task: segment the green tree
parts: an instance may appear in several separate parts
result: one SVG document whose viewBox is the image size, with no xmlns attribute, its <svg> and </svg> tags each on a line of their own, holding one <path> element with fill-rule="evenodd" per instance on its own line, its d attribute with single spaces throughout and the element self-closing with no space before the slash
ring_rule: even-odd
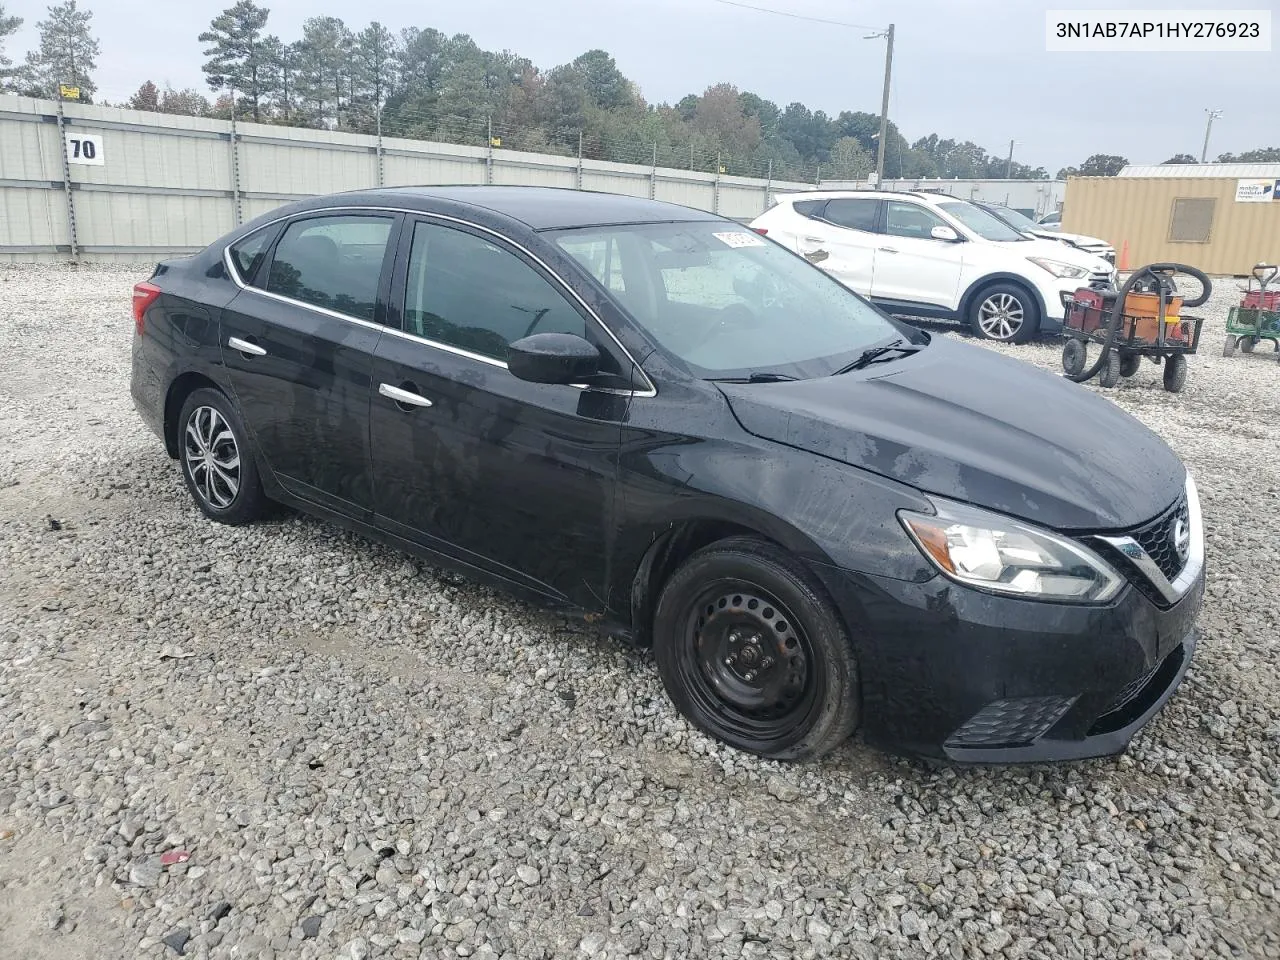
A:
<svg viewBox="0 0 1280 960">
<path fill-rule="evenodd" d="M 1129 164 L 1128 160 L 1120 156 L 1112 155 L 1097 154 L 1090 157 L 1078 167 L 1065 168 L 1058 173 L 1058 179 L 1064 179 L 1070 176 L 1106 177 L 1117 175 L 1121 169 Z"/>
<path fill-rule="evenodd" d="M 865 178 L 874 168 L 875 161 L 855 137 L 841 137 L 831 148 L 828 164 L 829 171 L 823 175 L 833 179 L 858 180 Z"/>
<path fill-rule="evenodd" d="M 130 109 L 154 112 L 159 112 L 161 103 L 160 92 L 155 83 L 149 80 L 142 84 L 136 93 L 126 102 L 126 107 Z"/>
<path fill-rule="evenodd" d="M 340 18 L 327 16 L 308 18 L 303 25 L 303 34 L 299 49 L 298 87 L 301 98 L 310 106 L 311 121 L 322 124 L 331 118 L 338 128 L 342 129 L 351 94 L 353 36 Z"/>
<path fill-rule="evenodd" d="M 1269 163 L 1280 162 L 1280 147 L 1269 147 L 1256 149 L 1237 154 L 1226 153 L 1219 156 L 1218 162 L 1227 163 L 1235 162 L 1254 163 Z"/>
<path fill-rule="evenodd" d="M 176 90 L 172 88 L 166 88 L 160 102 L 160 112 L 168 114 L 202 117 L 211 116 L 212 108 L 207 98 L 194 89 L 189 89 Z"/>
<path fill-rule="evenodd" d="M 296 109 L 297 94 L 297 76 L 301 59 L 300 44 L 283 42 L 280 38 L 273 35 L 263 39 L 262 44 L 264 67 L 264 90 L 273 107 L 277 121 L 287 123 L 292 119 Z"/>
<path fill-rule="evenodd" d="M 1179 153 L 1163 162 L 1167 165 L 1172 164 L 1193 164 L 1199 162 L 1193 155 L 1185 153 Z"/>
<path fill-rule="evenodd" d="M 581 54 L 572 63 L 572 68 L 581 78 L 586 91 L 593 103 L 606 110 L 617 110 L 633 105 L 635 98 L 632 85 L 617 67 L 615 59 L 604 50 L 594 49 Z"/>
<path fill-rule="evenodd" d="M 51 96 L 60 83 L 79 87 L 81 102 L 90 102 L 96 88 L 92 76 L 100 50 L 98 42 L 90 32 L 91 11 L 78 9 L 77 0 L 69 1 L 48 7 L 48 18 L 37 24 L 40 36 L 39 49 L 27 53 L 25 83 L 33 96 Z"/>
<path fill-rule="evenodd" d="M 240 94 L 241 101 L 255 121 L 262 120 L 262 107 L 266 92 L 266 81 L 269 71 L 266 47 L 262 35 L 270 10 L 255 5 L 251 0 L 241 0 L 210 21 L 210 29 L 200 34 L 197 40 L 209 45 L 204 52 L 207 59 L 202 69 L 212 90 L 219 91 L 230 88 Z"/>
<path fill-rule="evenodd" d="M 377 107 L 383 104 L 395 85 L 398 53 L 396 38 L 386 27 L 375 21 L 357 35 L 354 44 L 354 76 L 356 97 Z"/>
<path fill-rule="evenodd" d="M 4 6 L 0 3 L 0 93 L 7 92 L 14 87 L 18 71 L 13 68 L 12 61 L 5 55 L 4 48 L 5 40 L 16 32 L 22 25 L 23 19 L 19 17 L 6 15 Z"/>
</svg>

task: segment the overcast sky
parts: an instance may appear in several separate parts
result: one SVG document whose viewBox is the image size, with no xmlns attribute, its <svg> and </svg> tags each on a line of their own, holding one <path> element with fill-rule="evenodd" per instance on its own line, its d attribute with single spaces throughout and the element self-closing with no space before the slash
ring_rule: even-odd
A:
<svg viewBox="0 0 1280 960">
<path fill-rule="evenodd" d="M 1180 151 L 1199 156 L 1208 107 L 1226 111 L 1214 126 L 1209 156 L 1280 144 L 1280 53 L 1196 54 L 1091 54 L 1045 53 L 1046 9 L 1158 8 L 1142 0 L 1110 4 L 1091 0 L 741 0 L 752 5 L 878 27 L 895 21 L 897 36 L 890 115 L 910 142 L 929 133 L 974 141 L 1001 156 L 1016 138 L 1015 159 L 1055 171 L 1097 152 L 1119 153 L 1135 163 L 1161 161 Z M 608 50 L 650 103 L 669 102 L 718 82 L 728 81 L 783 105 L 796 100 L 834 115 L 845 108 L 879 113 L 885 43 L 863 38 L 869 31 L 767 15 L 709 0 L 475 0 L 435 4 L 412 0 L 269 0 L 269 31 L 294 40 L 307 16 L 337 15 L 355 30 L 374 18 L 395 30 L 411 25 L 470 35 L 485 49 L 511 49 L 546 69 L 596 46 Z M 146 80 L 205 89 L 199 33 L 230 0 L 79 0 L 91 11 L 102 48 L 98 73 L 99 97 L 121 102 Z M 7 11 L 27 20 L 7 49 L 15 60 L 33 45 L 48 0 L 6 0 Z M 1270 9 L 1280 27 L 1279 0 L 1201 0 L 1182 7 Z"/>
</svg>

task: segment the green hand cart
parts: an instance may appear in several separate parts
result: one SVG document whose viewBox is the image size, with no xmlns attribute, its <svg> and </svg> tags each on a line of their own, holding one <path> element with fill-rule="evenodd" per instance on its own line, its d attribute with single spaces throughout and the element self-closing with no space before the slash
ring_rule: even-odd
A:
<svg viewBox="0 0 1280 960">
<path fill-rule="evenodd" d="M 1253 268 L 1252 275 L 1240 304 L 1230 308 L 1226 327 L 1228 335 L 1224 347 L 1223 356 L 1231 356 L 1238 347 L 1242 353 L 1252 353 L 1259 342 L 1267 340 L 1272 343 L 1274 352 L 1280 352 L 1280 290 L 1267 290 L 1280 272 L 1280 267 L 1260 263 Z M 1258 289 L 1253 289 L 1256 280 Z"/>
</svg>

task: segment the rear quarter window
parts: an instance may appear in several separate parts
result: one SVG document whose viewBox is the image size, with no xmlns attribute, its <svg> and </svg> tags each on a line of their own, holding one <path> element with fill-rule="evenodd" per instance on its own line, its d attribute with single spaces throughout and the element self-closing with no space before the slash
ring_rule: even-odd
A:
<svg viewBox="0 0 1280 960">
<path fill-rule="evenodd" d="M 827 201 L 823 200 L 802 200 L 793 202 L 793 209 L 801 215 L 811 219 L 821 215 L 823 207 L 826 205 Z"/>
<path fill-rule="evenodd" d="M 251 283 L 265 257 L 276 232 L 276 227 L 267 227 L 254 232 L 231 245 L 230 252 L 235 269 L 243 283 Z"/>
</svg>

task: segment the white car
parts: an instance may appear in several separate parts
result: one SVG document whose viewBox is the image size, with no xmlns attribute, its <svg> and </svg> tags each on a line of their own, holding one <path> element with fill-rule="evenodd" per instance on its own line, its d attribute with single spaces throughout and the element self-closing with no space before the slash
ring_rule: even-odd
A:
<svg viewBox="0 0 1280 960">
<path fill-rule="evenodd" d="M 799 253 L 891 314 L 957 320 L 969 324 L 978 337 L 1007 342 L 1022 342 L 1037 334 L 1060 332 L 1067 302 L 1080 286 L 1111 287 L 1116 279 L 1113 267 L 1103 260 L 1055 241 L 1029 238 L 968 201 L 937 194 L 866 191 L 816 192 L 779 196 L 777 204 L 750 224 L 752 228 Z"/>
<path fill-rule="evenodd" d="M 1061 210 L 1057 210 L 1045 214 L 1037 220 L 1037 225 L 1046 230 L 1052 232 L 1056 232 L 1061 230 L 1062 220 L 1062 214 Z"/>
<path fill-rule="evenodd" d="M 1116 253 L 1114 247 L 1106 241 L 1099 238 L 1078 234 L 1062 232 L 1059 224 L 1051 228 L 1032 220 L 1021 213 L 1006 206 L 975 201 L 976 205 L 987 211 L 1015 229 L 1032 236 L 1061 242 L 1103 259 L 1112 264 L 1116 262 Z"/>
</svg>

